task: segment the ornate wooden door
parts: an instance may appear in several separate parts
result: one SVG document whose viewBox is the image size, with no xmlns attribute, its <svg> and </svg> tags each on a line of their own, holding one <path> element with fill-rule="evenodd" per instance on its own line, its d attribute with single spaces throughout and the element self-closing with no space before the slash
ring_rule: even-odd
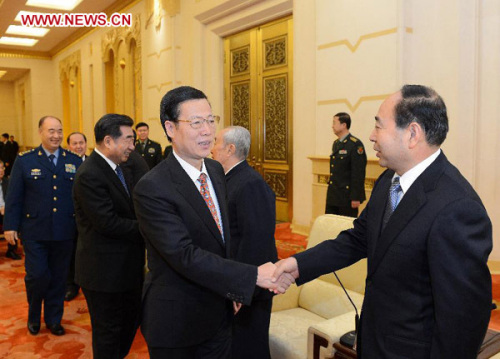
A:
<svg viewBox="0 0 500 359">
<path fill-rule="evenodd" d="M 292 17 L 287 17 L 231 36 L 225 39 L 225 125 L 236 125 L 245 127 L 250 131 L 252 140 L 248 161 L 264 178 L 276 194 L 276 209 L 277 221 L 292 221 L 292 143 L 292 43 Z"/>
</svg>

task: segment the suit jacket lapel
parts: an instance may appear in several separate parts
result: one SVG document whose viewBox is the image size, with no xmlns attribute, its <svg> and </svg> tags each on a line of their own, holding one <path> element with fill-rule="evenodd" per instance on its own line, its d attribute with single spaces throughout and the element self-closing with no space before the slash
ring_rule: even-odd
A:
<svg viewBox="0 0 500 359">
<path fill-rule="evenodd" d="M 109 178 L 112 183 L 122 194 L 128 200 L 130 205 L 133 207 L 132 200 L 130 196 L 127 193 L 116 173 L 101 155 L 100 155 L 94 151 L 90 156 L 89 159 L 93 158 L 93 159 L 102 170 L 105 178 Z"/>
<path fill-rule="evenodd" d="M 171 167 L 170 167 L 172 178 L 176 184 L 178 192 L 183 196 L 193 209 L 193 212 L 199 216 L 216 239 L 223 248 L 225 246 L 220 232 L 204 200 L 196 186 L 177 160 L 174 156 L 170 156 L 165 160 L 171 163 Z M 214 180 L 211 176 L 212 183 L 214 184 Z M 218 197 L 220 206 L 221 199 Z"/>
<path fill-rule="evenodd" d="M 400 233 L 408 224 L 426 202 L 428 197 L 426 193 L 434 189 L 438 181 L 444 170 L 444 166 L 447 161 L 445 156 L 442 152 L 438 157 L 415 181 L 404 195 L 388 222 L 386 226 L 382 231 L 376 243 L 370 267 L 370 275 L 374 272 L 380 263 L 388 248 Z M 379 201 L 381 196 L 385 194 L 386 200 L 376 203 L 384 203 L 383 210 L 378 215 L 377 225 L 381 225 L 386 202 L 388 197 L 388 193 L 393 172 L 389 171 L 385 180 L 388 181 L 377 195 Z"/>
</svg>

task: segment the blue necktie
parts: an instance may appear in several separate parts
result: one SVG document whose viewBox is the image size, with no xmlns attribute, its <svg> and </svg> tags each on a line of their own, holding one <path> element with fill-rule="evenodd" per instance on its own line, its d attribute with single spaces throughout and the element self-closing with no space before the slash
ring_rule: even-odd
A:
<svg viewBox="0 0 500 359">
<path fill-rule="evenodd" d="M 130 197 L 130 194 L 126 183 L 125 180 L 123 173 L 120 167 L 118 165 L 115 170 L 121 182 L 125 189 L 125 190 Z"/>
<path fill-rule="evenodd" d="M 54 154 L 50 154 L 49 157 L 49 159 L 53 167 L 55 168 L 56 166 L 54 159 L 55 159 L 55 155 Z"/>
<path fill-rule="evenodd" d="M 402 190 L 400 183 L 400 177 L 396 176 L 392 181 L 389 191 L 389 196 L 386 208 L 383 219 L 383 226 L 384 228 L 397 206 L 401 198 Z"/>
</svg>

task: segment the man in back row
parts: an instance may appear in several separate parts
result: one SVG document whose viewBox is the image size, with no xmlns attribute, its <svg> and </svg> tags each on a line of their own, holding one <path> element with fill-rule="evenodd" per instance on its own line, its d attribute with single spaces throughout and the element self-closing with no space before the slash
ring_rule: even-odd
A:
<svg viewBox="0 0 500 359">
<path fill-rule="evenodd" d="M 437 358 L 476 358 L 487 329 L 491 310 L 491 277 L 486 263 L 492 248 L 492 225 L 482 202 L 470 184 L 448 160 L 440 148 L 448 133 L 448 118 L 444 101 L 432 88 L 416 85 L 407 85 L 383 102 L 375 119 L 375 127 L 370 137 L 381 166 L 389 168 L 377 180 L 368 204 L 354 224 L 354 228 L 343 232 L 334 240 L 325 241 L 310 249 L 278 263 L 277 277 L 284 271 L 292 273 L 300 285 L 321 275 L 340 269 L 367 257 L 368 263 L 365 294 L 357 339 L 358 358 L 388 359 L 411 358 L 420 359 Z"/>
<path fill-rule="evenodd" d="M 144 122 L 140 122 L 135 126 L 138 138 L 135 144 L 135 151 L 139 153 L 144 159 L 147 163 L 150 170 L 163 160 L 161 145 L 158 143 L 149 139 L 149 125 Z"/>
<path fill-rule="evenodd" d="M 221 130 L 217 135 L 215 145 L 212 151 L 213 158 L 222 164 L 226 175 L 228 202 L 228 208 L 230 215 L 231 253 L 233 259 L 239 262 L 256 265 L 277 261 L 277 251 L 274 237 L 276 222 L 275 195 L 259 173 L 249 166 L 246 160 L 249 152 L 251 140 L 249 131 L 242 127 L 234 126 Z M 269 329 L 273 294 L 263 288 L 257 288 L 254 294 L 251 306 L 243 306 L 233 320 L 232 357 L 236 359 L 270 358 L 269 339 Z"/>
<path fill-rule="evenodd" d="M 173 147 L 172 154 L 143 177 L 135 187 L 134 201 L 140 228 L 146 242 L 149 271 L 146 276 L 143 298 L 143 314 L 141 330 L 145 337 L 151 358 L 231 358 L 231 326 L 233 314 L 232 302 L 250 305 L 256 285 L 281 291 L 292 282 L 291 276 L 281 278 L 283 283 L 271 283 L 270 277 L 274 271 L 275 265 L 270 262 L 259 267 L 228 260 L 231 256 L 231 240 L 226 199 L 226 188 L 223 168 L 219 163 L 206 157 L 210 154 L 215 134 L 216 120 L 212 113 L 211 107 L 204 93 L 191 87 L 183 86 L 169 91 L 161 101 L 160 117 L 162 125 Z"/>
<path fill-rule="evenodd" d="M 367 159 L 363 143 L 349 132 L 351 125 L 351 118 L 346 112 L 341 112 L 336 114 L 333 118 L 332 128 L 334 133 L 338 138 L 334 141 L 330 158 L 330 176 L 328 186 L 325 213 L 354 217 L 358 217 L 358 209 L 361 204 L 366 198 L 364 185 Z"/>
</svg>

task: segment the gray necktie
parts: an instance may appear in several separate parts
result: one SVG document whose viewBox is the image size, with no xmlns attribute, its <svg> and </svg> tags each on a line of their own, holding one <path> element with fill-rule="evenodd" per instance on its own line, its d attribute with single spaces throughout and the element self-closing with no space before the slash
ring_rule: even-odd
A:
<svg viewBox="0 0 500 359">
<path fill-rule="evenodd" d="M 383 219 L 383 228 L 385 227 L 394 211 L 399 203 L 400 199 L 400 194 L 402 193 L 402 189 L 400 183 L 400 177 L 396 176 L 392 181 L 389 191 L 389 196 Z"/>
</svg>

